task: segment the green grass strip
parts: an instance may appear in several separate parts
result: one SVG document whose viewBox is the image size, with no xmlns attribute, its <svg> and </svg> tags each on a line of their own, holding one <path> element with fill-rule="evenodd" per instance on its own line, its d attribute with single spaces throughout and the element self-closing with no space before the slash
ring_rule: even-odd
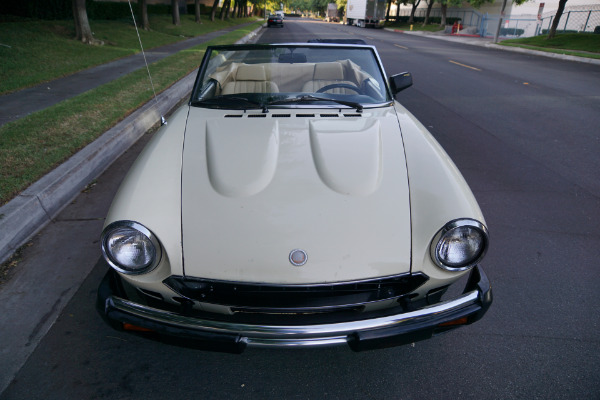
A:
<svg viewBox="0 0 600 400">
<path fill-rule="evenodd" d="M 600 54 L 584 53 L 576 51 L 557 49 L 535 46 L 521 44 L 509 43 L 501 43 L 499 44 L 510 47 L 515 47 L 546 52 L 551 53 L 567 55 L 582 57 L 596 59 L 600 59 Z"/>
<path fill-rule="evenodd" d="M 90 21 L 95 38 L 103 42 L 103 45 L 89 46 L 73 39 L 75 35 L 73 21 L 56 21 L 30 20 L 0 23 L 0 94 L 7 93 L 74 73 L 78 71 L 141 52 L 135 28 L 130 20 Z M 192 15 L 183 15 L 179 26 L 172 25 L 170 15 L 150 15 L 150 31 L 140 30 L 141 40 L 146 50 L 247 22 L 252 22 L 256 18 L 249 18 L 211 21 L 207 18 L 200 24 L 195 23 Z"/>
<path fill-rule="evenodd" d="M 502 45 L 529 49 L 553 53 L 570 55 L 589 58 L 600 59 L 600 35 L 589 33 L 567 33 L 556 35 L 553 39 L 549 39 L 545 36 L 539 36 L 524 38 L 505 40 L 499 43 Z"/>
<path fill-rule="evenodd" d="M 0 127 L 0 204 L 4 204 L 34 182 L 74 154 L 152 98 L 152 92 L 145 69 L 141 69 L 102 86 L 60 103 L 54 106 Z M 150 69 L 157 92 L 162 91 L 198 67 L 207 46 L 212 45 L 233 43 L 251 32 L 264 22 L 260 21 L 200 45 L 178 53 L 150 65 Z"/>
</svg>

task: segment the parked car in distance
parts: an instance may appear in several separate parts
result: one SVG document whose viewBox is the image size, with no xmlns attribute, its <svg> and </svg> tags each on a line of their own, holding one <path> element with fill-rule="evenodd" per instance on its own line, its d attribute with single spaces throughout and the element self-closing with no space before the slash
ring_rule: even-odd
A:
<svg viewBox="0 0 600 400">
<path fill-rule="evenodd" d="M 98 289 L 98 310 L 111 326 L 179 344 L 192 341 L 196 347 L 240 353 L 248 347 L 293 347 L 346 345 L 356 351 L 400 345 L 422 340 L 480 320 L 492 302 L 491 286 L 480 264 L 488 247 L 488 232 L 483 215 L 469 187 L 452 161 L 424 126 L 393 97 L 413 84 L 408 72 L 387 77 L 374 46 L 336 43 L 293 44 L 212 46 L 207 49 L 189 99 L 152 138 L 123 181 L 109 211 L 101 237 L 102 260 L 107 272 Z"/>
<path fill-rule="evenodd" d="M 283 18 L 281 17 L 283 16 L 271 14 L 273 15 L 269 15 L 267 23 L 268 28 L 269 27 L 274 26 L 278 26 L 283 27 Z"/>
</svg>

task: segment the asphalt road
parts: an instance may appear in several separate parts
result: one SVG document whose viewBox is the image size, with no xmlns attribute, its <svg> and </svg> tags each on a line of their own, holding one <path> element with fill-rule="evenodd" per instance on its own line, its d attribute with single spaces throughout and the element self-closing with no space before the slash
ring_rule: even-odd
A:
<svg viewBox="0 0 600 400">
<path fill-rule="evenodd" d="M 9 387 L 0 395 L 0 399 L 106 399 L 217 398 L 346 398 L 443 399 L 453 398 L 500 399 L 600 399 L 599 276 L 600 240 L 600 71 L 600 67 L 535 57 L 393 33 L 338 25 L 286 19 L 284 29 L 266 28 L 260 42 L 301 41 L 316 37 L 357 37 L 377 46 L 388 74 L 411 70 L 415 84 L 397 98 L 427 126 L 460 168 L 481 205 L 491 233 L 491 248 L 483 265 L 493 285 L 495 301 L 485 318 L 472 326 L 414 345 L 357 354 L 345 348 L 282 350 L 249 349 L 241 355 L 212 353 L 164 345 L 114 331 L 104 324 L 94 310 L 95 290 L 104 272 L 93 265 L 99 256 L 98 236 L 111 196 L 142 143 L 129 151 L 26 249 L 21 265 L 44 262 L 58 274 L 75 267 L 92 270 L 82 286 L 72 288 L 74 295 Z"/>
</svg>

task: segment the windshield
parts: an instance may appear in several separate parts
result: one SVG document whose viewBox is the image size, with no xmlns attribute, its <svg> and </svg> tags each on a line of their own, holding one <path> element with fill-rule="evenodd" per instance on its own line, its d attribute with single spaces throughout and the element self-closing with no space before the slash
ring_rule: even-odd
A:
<svg viewBox="0 0 600 400">
<path fill-rule="evenodd" d="M 387 105 L 392 100 L 387 91 L 384 79 L 374 49 L 366 46 L 345 46 L 333 45 L 329 46 L 301 45 L 246 45 L 208 47 L 192 96 L 191 105 L 199 107 L 233 109 L 315 107 L 345 107 L 356 108 L 359 112 L 363 107 Z"/>
</svg>

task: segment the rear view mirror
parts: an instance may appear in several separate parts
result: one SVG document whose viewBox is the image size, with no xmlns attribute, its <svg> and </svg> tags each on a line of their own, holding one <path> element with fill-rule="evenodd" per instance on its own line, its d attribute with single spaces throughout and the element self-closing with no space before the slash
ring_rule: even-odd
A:
<svg viewBox="0 0 600 400">
<path fill-rule="evenodd" d="M 391 88 L 393 96 L 401 91 L 413 85 L 412 76 L 409 72 L 404 72 L 399 74 L 391 76 L 389 79 L 389 84 Z"/>
</svg>

